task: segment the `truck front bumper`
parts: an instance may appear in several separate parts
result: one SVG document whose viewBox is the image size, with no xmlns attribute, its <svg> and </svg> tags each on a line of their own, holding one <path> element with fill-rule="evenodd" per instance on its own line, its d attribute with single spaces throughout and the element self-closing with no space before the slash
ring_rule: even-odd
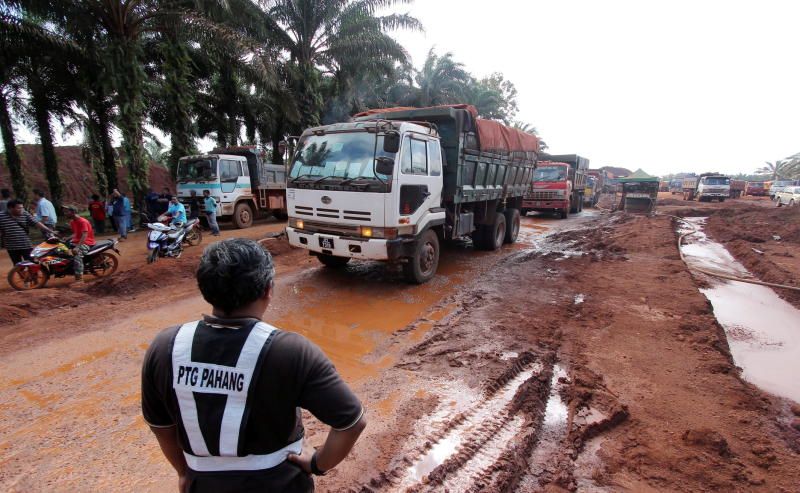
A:
<svg viewBox="0 0 800 493">
<path fill-rule="evenodd" d="M 522 207 L 526 209 L 562 209 L 568 207 L 569 203 L 565 200 L 532 200 L 524 199 L 522 203 Z"/>
<path fill-rule="evenodd" d="M 313 253 L 322 254 L 366 260 L 375 260 L 390 261 L 412 255 L 414 244 L 413 238 L 403 238 L 390 240 L 382 239 L 370 239 L 340 236 L 321 233 L 310 232 L 286 226 L 286 231 L 289 242 L 292 246 L 306 249 Z"/>
</svg>

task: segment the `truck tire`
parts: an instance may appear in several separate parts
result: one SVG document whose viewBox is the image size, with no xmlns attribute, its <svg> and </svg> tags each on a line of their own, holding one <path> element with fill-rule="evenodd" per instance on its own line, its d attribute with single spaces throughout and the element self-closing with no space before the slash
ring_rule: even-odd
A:
<svg viewBox="0 0 800 493">
<path fill-rule="evenodd" d="M 242 229 L 248 228 L 252 226 L 253 220 L 253 213 L 252 209 L 248 203 L 241 202 L 236 205 L 234 212 L 233 221 L 237 228 Z"/>
<path fill-rule="evenodd" d="M 404 276 L 407 281 L 416 284 L 422 284 L 433 278 L 437 271 L 440 254 L 440 247 L 438 237 L 434 230 L 429 229 L 423 233 L 415 248 L 414 256 L 410 258 L 408 262 L 402 265 Z"/>
<path fill-rule="evenodd" d="M 515 243 L 519 234 L 520 226 L 520 213 L 518 209 L 511 208 L 504 211 L 506 227 L 504 242 L 510 244 Z"/>
<path fill-rule="evenodd" d="M 526 209 L 524 208 L 520 210 L 520 215 L 524 217 L 525 215 L 526 217 L 530 209 Z"/>
<path fill-rule="evenodd" d="M 332 268 L 339 268 L 343 267 L 350 261 L 350 257 L 339 257 L 331 255 L 324 254 L 320 254 L 316 256 L 318 259 L 324 266 Z"/>
<path fill-rule="evenodd" d="M 501 247 L 504 241 L 506 230 L 506 220 L 504 215 L 496 212 L 492 225 L 481 225 L 476 236 L 473 240 L 477 248 L 486 251 L 494 251 Z"/>
<path fill-rule="evenodd" d="M 721 203 L 725 201 L 725 198 L 724 197 L 720 197 L 719 200 L 720 204 Z"/>
<path fill-rule="evenodd" d="M 570 213 L 577 213 L 579 209 L 579 205 L 574 201 L 570 201 L 569 210 Z"/>
<path fill-rule="evenodd" d="M 559 215 L 560 219 L 564 219 L 568 218 L 570 211 L 570 205 L 566 205 L 568 206 L 564 208 L 557 212 Z"/>
</svg>

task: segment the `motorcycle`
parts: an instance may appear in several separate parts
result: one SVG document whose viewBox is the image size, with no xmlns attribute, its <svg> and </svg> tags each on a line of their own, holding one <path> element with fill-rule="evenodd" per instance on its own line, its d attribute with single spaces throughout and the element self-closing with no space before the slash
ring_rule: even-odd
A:
<svg viewBox="0 0 800 493">
<path fill-rule="evenodd" d="M 167 224 L 171 221 L 171 217 L 167 215 L 163 215 L 158 218 L 158 222 L 145 224 L 151 230 L 148 234 L 147 243 L 147 263 L 155 263 L 159 257 L 164 257 L 179 258 L 183 252 L 183 243 L 193 246 L 199 245 L 202 241 L 202 232 L 199 226 L 199 221 L 195 219 L 190 220 L 181 226 L 174 227 Z"/>
<path fill-rule="evenodd" d="M 18 262 L 8 274 L 7 279 L 12 288 L 20 291 L 45 287 L 51 275 L 58 278 L 74 274 L 74 259 L 71 249 L 66 242 L 56 237 L 51 237 L 36 246 L 31 253 L 31 260 Z M 116 248 L 117 240 L 112 239 L 96 243 L 84 256 L 84 272 L 99 277 L 105 277 L 114 273 L 117 269 L 119 260 L 109 249 L 120 255 L 120 251 Z"/>
</svg>

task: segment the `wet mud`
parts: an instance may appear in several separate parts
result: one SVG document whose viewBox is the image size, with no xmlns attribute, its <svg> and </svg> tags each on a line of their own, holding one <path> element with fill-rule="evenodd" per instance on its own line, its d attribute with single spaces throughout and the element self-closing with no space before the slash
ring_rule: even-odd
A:
<svg viewBox="0 0 800 493">
<path fill-rule="evenodd" d="M 523 218 L 521 242 L 492 253 L 474 252 L 469 241 L 447 245 L 436 280 L 420 287 L 405 284 L 381 263 L 353 262 L 341 271 L 324 268 L 302 251 L 287 248 L 279 238 L 263 242 L 277 254 L 278 282 L 267 322 L 305 334 L 325 351 L 365 404 L 369 425 L 348 460 L 316 481 L 318 491 L 793 491 L 800 482 L 800 430 L 791 403 L 765 393 L 738 374 L 725 333 L 701 290 L 709 285 L 690 273 L 678 255 L 673 219 L 666 216 L 643 217 L 589 210 L 565 220 L 535 216 Z M 32 314 L 0 335 L 0 405 L 6 417 L 0 428 L 0 489 L 7 491 L 175 491 L 175 476 L 139 416 L 138 373 L 142 355 L 154 334 L 163 327 L 197 317 L 209 308 L 177 269 L 173 283 L 165 270 L 163 283 L 180 301 L 155 306 L 156 288 L 104 296 L 78 292 L 74 303 Z M 328 430 L 305 413 L 308 442 L 319 447 Z"/>
</svg>

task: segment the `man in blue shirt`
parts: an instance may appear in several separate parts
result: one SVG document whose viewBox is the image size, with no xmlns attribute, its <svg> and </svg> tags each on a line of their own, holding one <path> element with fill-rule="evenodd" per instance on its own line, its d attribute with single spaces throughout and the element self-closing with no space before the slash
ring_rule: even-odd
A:
<svg viewBox="0 0 800 493">
<path fill-rule="evenodd" d="M 116 188 L 112 194 L 112 215 L 114 223 L 117 227 L 118 232 L 120 237 L 120 241 L 127 239 L 127 234 L 128 230 L 127 225 L 127 219 L 125 211 L 124 199 L 121 193 Z"/>
<path fill-rule="evenodd" d="M 184 205 L 179 202 L 177 196 L 173 196 L 170 201 L 170 206 L 167 210 L 167 214 L 173 218 L 169 225 L 180 226 L 186 222 L 186 211 Z"/>
<path fill-rule="evenodd" d="M 216 200 L 211 196 L 209 190 L 203 190 L 204 203 L 204 207 L 208 224 L 212 231 L 212 236 L 219 236 L 220 234 L 219 227 L 216 220 L 217 206 Z"/>
<path fill-rule="evenodd" d="M 45 198 L 45 193 L 39 189 L 33 189 L 33 195 L 36 206 L 36 214 L 39 221 L 50 229 L 55 230 L 57 219 L 55 208 L 49 200 Z M 46 239 L 46 234 L 42 236 Z"/>
</svg>

